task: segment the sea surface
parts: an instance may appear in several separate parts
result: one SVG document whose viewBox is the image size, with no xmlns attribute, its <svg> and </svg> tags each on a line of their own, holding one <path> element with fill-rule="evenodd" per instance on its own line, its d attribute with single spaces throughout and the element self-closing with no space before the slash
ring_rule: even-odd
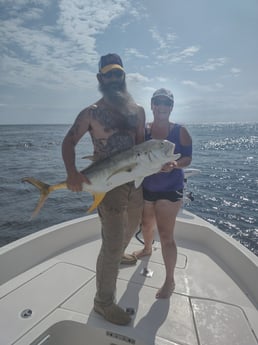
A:
<svg viewBox="0 0 258 345">
<path fill-rule="evenodd" d="M 187 191 L 193 192 L 194 201 L 185 204 L 185 208 L 215 225 L 241 243 L 258 256 L 258 123 L 225 123 L 223 124 L 190 124 L 186 126 L 193 137 L 193 155 L 192 168 L 201 169 L 201 174 L 188 178 Z M 38 199 L 38 192 L 33 186 L 20 182 L 24 176 L 32 176 L 45 182 L 52 184 L 65 180 L 66 175 L 61 154 L 61 143 L 70 126 L 66 125 L 1 125 L 0 131 L 0 246 L 4 245 L 49 226 L 68 220 L 84 216 L 92 201 L 91 195 L 85 192 L 75 193 L 65 190 L 52 193 L 37 217 L 31 221 L 30 217 Z M 88 165 L 89 161 L 81 158 L 92 153 L 92 145 L 88 135 L 77 146 L 77 166 L 81 169 Z"/>
</svg>

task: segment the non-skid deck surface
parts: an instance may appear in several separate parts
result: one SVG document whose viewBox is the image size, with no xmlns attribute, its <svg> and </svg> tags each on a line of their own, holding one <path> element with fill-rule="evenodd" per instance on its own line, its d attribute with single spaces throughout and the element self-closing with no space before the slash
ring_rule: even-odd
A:
<svg viewBox="0 0 258 345">
<path fill-rule="evenodd" d="M 212 261 L 210 257 L 203 253 L 180 247 L 176 268 L 176 288 L 171 298 L 166 300 L 156 299 L 155 295 L 158 288 L 162 285 L 165 274 L 159 243 L 151 256 L 138 261 L 136 266 L 125 266 L 121 265 L 117 287 L 117 301 L 123 308 L 133 308 L 135 312 L 132 324 L 128 327 L 123 327 L 127 334 L 137 333 L 140 339 L 144 341 L 149 345 L 154 344 L 166 344 L 165 340 L 169 341 L 168 344 L 206 344 L 213 345 L 221 344 L 258 345 L 244 313 L 237 303 L 251 306 L 250 302 L 237 285 L 216 262 Z M 95 292 L 95 280 L 89 283 L 91 296 L 87 287 L 83 288 L 72 298 L 63 305 L 64 308 L 89 314 L 94 318 L 101 318 L 92 311 L 92 303 Z M 141 248 L 138 241 L 134 240 L 128 248 L 128 252 Z M 142 273 L 147 268 L 153 273 L 151 277 L 146 277 Z"/>
<path fill-rule="evenodd" d="M 77 314 L 86 320 L 85 324 L 77 324 L 69 330 L 66 340 L 54 345 L 68 345 L 70 340 L 85 332 L 87 326 L 100 327 L 111 334 L 126 336 L 121 340 L 116 340 L 112 337 L 105 344 L 171 345 L 219 345 L 224 344 L 231 345 L 257 345 L 257 340 L 249 324 L 246 310 L 251 312 L 252 304 L 226 270 L 204 252 L 197 251 L 188 244 L 178 247 L 178 257 L 175 275 L 176 281 L 176 288 L 171 298 L 164 300 L 156 300 L 155 295 L 158 288 L 162 285 L 165 274 L 159 243 L 153 252 L 152 256 L 139 260 L 135 266 L 121 266 L 117 284 L 117 301 L 121 307 L 135 309 L 131 325 L 124 327 L 113 325 L 107 322 L 92 310 L 95 291 L 95 274 L 96 256 L 100 247 L 100 239 L 62 254 L 50 261 L 49 268 L 44 262 L 44 271 L 35 270 L 35 278 L 30 273 L 30 280 L 25 282 L 6 297 L 0 300 L 0 311 L 6 311 L 7 318 L 0 317 L 0 328 L 5 330 L 6 344 L 22 335 L 22 329 L 29 333 L 34 326 L 39 327 L 41 321 L 46 322 L 55 313 L 63 311 L 72 320 Z M 20 312 L 27 308 L 32 309 L 33 317 L 27 320 L 21 319 Z M 129 247 L 128 252 L 142 248 L 138 241 L 133 240 Z M 7 310 L 10 298 L 15 300 L 15 310 Z M 86 333 L 85 343 L 80 340 L 72 345 L 83 344 L 93 345 L 92 341 L 88 342 Z M 147 268 L 153 273 L 151 277 L 147 277 L 141 273 Z M 14 334 L 10 322 L 17 322 L 15 330 L 21 334 Z M 245 313 L 239 306 L 245 306 Z M 32 294 L 37 290 L 37 295 Z"/>
</svg>

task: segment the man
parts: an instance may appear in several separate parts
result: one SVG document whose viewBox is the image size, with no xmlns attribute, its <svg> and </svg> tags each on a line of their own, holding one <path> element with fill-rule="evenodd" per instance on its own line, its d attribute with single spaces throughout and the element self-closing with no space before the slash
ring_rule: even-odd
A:
<svg viewBox="0 0 258 345">
<path fill-rule="evenodd" d="M 78 171 L 75 165 L 75 146 L 85 133 L 90 133 L 94 149 L 94 160 L 101 159 L 125 150 L 144 141 L 145 114 L 144 109 L 136 104 L 126 88 L 125 73 L 121 58 L 116 54 L 108 54 L 100 58 L 98 78 L 99 89 L 103 97 L 94 104 L 82 110 L 64 139 L 62 147 L 63 158 L 67 172 L 67 184 L 69 189 L 73 191 L 81 191 L 83 182 L 90 184 L 89 180 Z M 130 315 L 114 303 L 117 277 L 120 263 L 135 264 L 136 260 L 135 256 L 123 255 L 124 251 L 140 222 L 143 204 L 141 188 L 135 189 L 133 182 L 118 187 L 107 193 L 98 208 L 102 229 L 102 246 L 97 260 L 96 273 L 96 280 L 97 290 L 94 301 L 94 310 L 107 320 L 115 324 L 126 325 L 131 321 Z"/>
</svg>

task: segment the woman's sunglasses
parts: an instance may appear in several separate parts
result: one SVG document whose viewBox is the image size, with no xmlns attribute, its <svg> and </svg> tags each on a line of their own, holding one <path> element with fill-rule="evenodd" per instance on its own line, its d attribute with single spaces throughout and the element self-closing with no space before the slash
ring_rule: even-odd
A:
<svg viewBox="0 0 258 345">
<path fill-rule="evenodd" d="M 155 97 L 152 101 L 152 103 L 156 106 L 162 105 L 170 107 L 174 104 L 173 103 L 171 100 L 167 99 L 155 99 Z"/>
<path fill-rule="evenodd" d="M 111 70 L 106 73 L 104 73 L 101 75 L 105 78 L 109 79 L 113 77 L 113 76 L 117 78 L 121 78 L 124 74 L 124 72 L 123 71 L 118 69 L 113 69 L 115 70 Z"/>
</svg>

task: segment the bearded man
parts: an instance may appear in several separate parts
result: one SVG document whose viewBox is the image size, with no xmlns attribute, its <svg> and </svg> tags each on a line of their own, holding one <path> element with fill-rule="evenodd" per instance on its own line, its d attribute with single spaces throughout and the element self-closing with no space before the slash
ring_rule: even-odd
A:
<svg viewBox="0 0 258 345">
<path fill-rule="evenodd" d="M 62 149 L 63 158 L 67 173 L 67 187 L 73 191 L 81 191 L 83 182 L 90 184 L 90 181 L 77 170 L 75 162 L 75 147 L 84 134 L 89 132 L 91 137 L 94 149 L 94 160 L 102 159 L 115 153 L 124 151 L 144 141 L 145 112 L 143 108 L 136 104 L 126 87 L 125 72 L 121 58 L 116 54 L 108 54 L 100 58 L 98 75 L 99 89 L 103 96 L 100 100 L 81 111 L 74 123 L 63 140 Z M 135 264 L 137 259 L 134 255 L 123 254 L 126 247 L 139 225 L 141 219 L 143 203 L 142 190 L 140 186 L 137 190 L 132 182 L 118 187 L 108 192 L 98 207 L 98 211 L 102 228 L 102 244 L 96 266 L 96 286 L 97 290 L 94 301 L 94 310 L 108 321 L 116 324 L 125 325 L 131 321 L 130 315 L 115 303 L 116 284 L 120 263 L 129 264 Z"/>
</svg>

